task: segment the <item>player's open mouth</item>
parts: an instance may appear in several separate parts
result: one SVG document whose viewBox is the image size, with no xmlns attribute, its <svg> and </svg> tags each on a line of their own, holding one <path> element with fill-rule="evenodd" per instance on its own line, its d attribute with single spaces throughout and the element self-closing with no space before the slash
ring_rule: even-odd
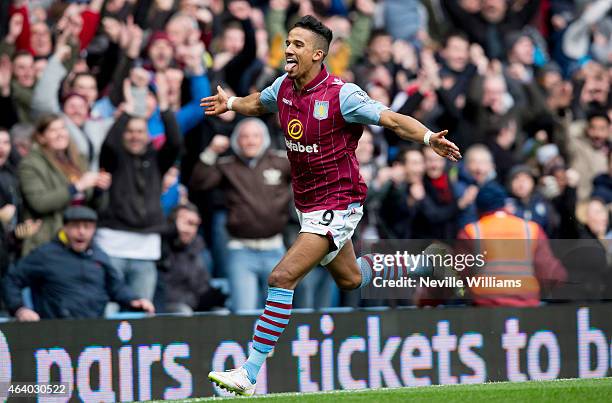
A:
<svg viewBox="0 0 612 403">
<path fill-rule="evenodd" d="M 296 68 L 297 66 L 297 61 L 295 58 L 288 57 L 286 60 L 285 70 L 286 72 L 290 72 Z"/>
</svg>

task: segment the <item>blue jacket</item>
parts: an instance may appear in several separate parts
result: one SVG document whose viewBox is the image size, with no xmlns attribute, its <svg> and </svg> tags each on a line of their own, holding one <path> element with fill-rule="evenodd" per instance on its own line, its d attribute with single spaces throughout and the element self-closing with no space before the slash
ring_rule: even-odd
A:
<svg viewBox="0 0 612 403">
<path fill-rule="evenodd" d="M 174 113 L 182 136 L 195 127 L 204 119 L 204 113 L 199 105 L 200 99 L 209 96 L 211 93 L 210 83 L 207 74 L 197 76 L 191 76 L 189 79 L 191 99 L 188 103 L 182 106 L 179 110 Z M 159 149 L 165 140 L 165 126 L 162 120 L 160 110 L 156 109 L 149 119 L 148 124 L 149 133 L 155 147 Z"/>
<path fill-rule="evenodd" d="M 454 193 L 458 199 L 462 197 L 465 192 L 470 185 L 478 185 L 478 184 L 467 171 L 465 164 L 460 163 L 459 168 L 457 181 L 454 187 Z M 466 225 L 475 222 L 479 220 L 478 212 L 475 203 L 472 203 L 459 213 L 458 222 L 458 228 L 462 228 Z M 496 176 L 495 170 L 492 174 L 483 184 L 478 186 L 480 187 L 484 186 L 487 183 L 495 180 Z"/>
<path fill-rule="evenodd" d="M 597 197 L 602 199 L 606 204 L 612 202 L 612 177 L 607 173 L 601 174 L 595 177 L 593 181 L 593 186 L 592 197 Z"/>
<path fill-rule="evenodd" d="M 549 236 L 552 232 L 551 217 L 551 207 L 546 199 L 538 193 L 534 192 L 529 199 L 527 203 L 524 203 L 515 197 L 511 197 L 509 200 L 511 204 L 515 209 L 513 213 L 514 215 L 524 219 L 533 221 L 539 224 Z"/>
<path fill-rule="evenodd" d="M 387 31 L 392 35 L 394 39 L 402 39 L 408 41 L 413 41 L 416 37 L 417 32 L 421 29 L 426 29 L 427 21 L 427 13 L 420 1 L 412 0 L 387 0 L 384 4 L 384 18 Z"/>
<path fill-rule="evenodd" d="M 57 238 L 40 246 L 20 261 L 18 265 L 12 268 L 6 276 L 3 283 L 5 299 L 10 313 L 14 314 L 20 307 L 24 306 L 21 294 L 23 288 L 31 287 L 34 309 L 42 319 L 65 318 L 102 318 L 106 303 L 112 300 L 128 308 L 130 301 L 138 299 L 122 280 L 112 266 L 108 257 L 95 243 L 83 253 L 76 253 Z"/>
</svg>

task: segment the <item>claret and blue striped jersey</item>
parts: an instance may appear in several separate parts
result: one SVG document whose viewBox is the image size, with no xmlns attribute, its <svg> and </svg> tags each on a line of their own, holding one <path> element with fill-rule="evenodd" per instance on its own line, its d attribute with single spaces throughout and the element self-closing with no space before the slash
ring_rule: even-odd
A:
<svg viewBox="0 0 612 403">
<path fill-rule="evenodd" d="M 288 157 L 291 165 L 292 182 L 296 207 L 303 212 L 322 210 L 346 210 L 350 204 L 357 202 L 362 204 L 366 198 L 367 187 L 360 175 L 355 150 L 365 124 L 378 124 L 381 112 L 388 108 L 378 102 L 373 100 L 357 85 L 345 82 L 331 74 L 323 67 L 321 72 L 301 90 L 296 90 L 291 79 L 287 78 L 287 74 L 280 77 L 270 86 L 262 91 L 260 99 L 263 105 L 271 112 L 278 112 L 282 129 L 283 128 Z"/>
</svg>

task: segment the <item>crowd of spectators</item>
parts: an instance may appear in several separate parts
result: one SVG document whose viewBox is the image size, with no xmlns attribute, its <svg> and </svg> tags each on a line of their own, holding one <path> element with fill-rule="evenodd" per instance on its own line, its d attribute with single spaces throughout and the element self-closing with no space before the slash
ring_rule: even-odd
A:
<svg viewBox="0 0 612 403">
<path fill-rule="evenodd" d="M 609 254 L 612 161 L 611 157 L 612 1 L 608 0 L 69 0 L 13 0 L 0 3 L 0 275 L 13 280 L 4 283 L 5 309 L 13 316 L 21 299 L 8 287 L 34 265 L 45 265 L 44 251 L 57 251 L 66 208 L 79 204 L 96 210 L 97 233 L 89 248 L 115 271 L 111 280 L 128 286 L 123 302 L 156 300 L 157 311 L 186 313 L 225 306 L 236 311 L 261 308 L 265 279 L 298 231 L 282 132 L 274 115 L 246 119 L 230 111 L 218 117 L 205 117 L 198 102 L 220 84 L 230 95 L 242 96 L 261 90 L 282 74 L 286 30 L 301 16 L 313 14 L 332 29 L 334 36 L 325 64 L 331 73 L 361 86 L 372 98 L 423 122 L 434 131 L 449 129 L 449 138 L 460 146 L 465 158 L 459 164 L 449 163 L 430 150 L 401 141 L 395 134 L 376 126 L 366 127 L 357 150 L 362 175 L 369 187 L 364 217 L 354 239 L 454 239 L 463 227 L 479 219 L 475 203 L 481 187 L 494 183 L 505 188 L 507 211 L 539 224 L 548 238 L 597 240 L 605 267 L 579 278 L 601 286 L 587 295 L 596 300 L 612 294 Z M 323 269 L 317 267 L 296 291 L 296 308 L 361 304 L 357 298 L 333 291 Z M 223 292 L 214 286 L 213 278 L 228 279 Z"/>
</svg>

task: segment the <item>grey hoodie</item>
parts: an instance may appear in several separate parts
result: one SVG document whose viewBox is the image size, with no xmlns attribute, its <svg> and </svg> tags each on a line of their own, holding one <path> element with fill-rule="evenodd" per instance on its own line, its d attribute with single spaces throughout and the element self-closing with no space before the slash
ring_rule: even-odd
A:
<svg viewBox="0 0 612 403">
<path fill-rule="evenodd" d="M 257 118 L 251 118 L 242 119 L 235 127 L 230 136 L 230 144 L 233 152 L 248 165 L 252 168 L 258 162 L 269 147 L 271 142 L 268 128 L 264 122 Z M 263 134 L 263 142 L 261 147 L 256 156 L 250 160 L 244 157 L 241 149 L 238 143 L 238 136 L 242 127 L 249 122 L 253 122 L 260 126 Z"/>
</svg>

